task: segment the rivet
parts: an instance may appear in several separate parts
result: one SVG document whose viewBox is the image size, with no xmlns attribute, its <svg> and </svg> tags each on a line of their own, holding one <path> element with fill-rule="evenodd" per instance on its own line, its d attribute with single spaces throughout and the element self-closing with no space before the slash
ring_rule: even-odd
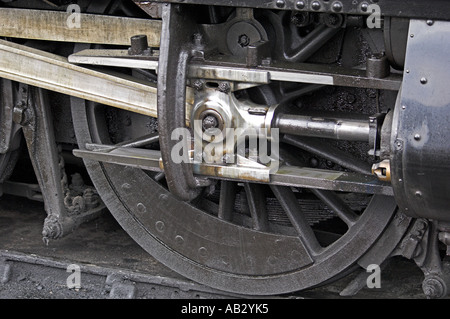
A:
<svg viewBox="0 0 450 319">
<path fill-rule="evenodd" d="M 422 192 L 420 191 L 416 191 L 415 194 L 416 197 L 422 197 Z"/>
<path fill-rule="evenodd" d="M 203 258 L 207 256 L 207 249 L 205 247 L 201 247 L 198 251 L 200 257 L 204 257 Z"/>
<path fill-rule="evenodd" d="M 156 229 L 158 232 L 163 233 L 165 229 L 165 225 L 164 222 L 160 221 L 157 221 L 155 225 Z"/>
<path fill-rule="evenodd" d="M 314 1 L 313 3 L 312 1 L 311 8 L 314 10 L 318 10 L 322 7 L 321 6 L 320 2 L 316 1 Z"/>
<path fill-rule="evenodd" d="M 302 10 L 300 9 L 304 9 L 306 5 L 304 1 L 297 1 L 296 4 L 296 8 Z"/>
<path fill-rule="evenodd" d="M 434 22 L 433 20 L 427 20 L 426 24 L 427 22 L 427 25 L 431 26 L 435 23 Z"/>
<path fill-rule="evenodd" d="M 342 3 L 337 1 L 336 3 L 335 1 L 332 5 L 332 9 L 336 12 L 340 12 L 343 8 L 343 7 Z"/>
<path fill-rule="evenodd" d="M 367 12 L 369 7 L 368 3 L 365 2 L 361 4 L 361 9 L 363 12 Z"/>
<path fill-rule="evenodd" d="M 410 37 L 413 38 L 414 38 L 414 34 L 410 34 Z"/>
<path fill-rule="evenodd" d="M 415 134 L 414 138 L 417 142 L 418 141 L 421 139 L 421 135 L 419 134 Z"/>
<path fill-rule="evenodd" d="M 271 265 L 275 265 L 277 263 L 278 259 L 274 256 L 270 256 L 268 259 L 268 263 Z"/>
<path fill-rule="evenodd" d="M 175 237 L 175 242 L 179 245 L 183 244 L 184 242 L 184 238 L 182 236 L 178 235 Z"/>
<path fill-rule="evenodd" d="M 283 0 L 277 0 L 276 2 L 276 6 L 279 8 L 283 8 L 285 5 L 285 1 Z"/>
<path fill-rule="evenodd" d="M 130 190 L 131 189 L 131 185 L 127 183 L 125 183 L 121 185 L 122 189 L 126 190 Z"/>
<path fill-rule="evenodd" d="M 427 84 L 428 81 L 427 78 L 423 77 L 420 79 L 421 84 Z"/>
<path fill-rule="evenodd" d="M 406 106 L 404 105 L 402 105 L 402 109 L 405 110 L 406 108 Z"/>
<path fill-rule="evenodd" d="M 145 205 L 141 204 L 143 203 L 138 203 L 137 206 L 138 211 L 143 214 L 144 213 L 146 212 L 146 208 Z"/>
</svg>

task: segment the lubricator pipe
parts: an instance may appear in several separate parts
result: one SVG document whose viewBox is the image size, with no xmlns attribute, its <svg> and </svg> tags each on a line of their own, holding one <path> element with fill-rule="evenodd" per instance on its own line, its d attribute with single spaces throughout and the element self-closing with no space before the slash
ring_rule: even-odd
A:
<svg viewBox="0 0 450 319">
<path fill-rule="evenodd" d="M 272 127 L 279 129 L 280 133 L 299 136 L 319 137 L 324 138 L 339 140 L 356 141 L 369 142 L 371 132 L 369 119 L 365 120 L 343 119 L 324 117 L 297 115 L 281 113 L 277 115 L 273 123 Z"/>
</svg>

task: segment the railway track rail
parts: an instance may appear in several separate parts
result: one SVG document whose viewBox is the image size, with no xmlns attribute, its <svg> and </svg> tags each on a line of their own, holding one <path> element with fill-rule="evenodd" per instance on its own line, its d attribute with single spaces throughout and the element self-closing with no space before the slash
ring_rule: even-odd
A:
<svg viewBox="0 0 450 319">
<path fill-rule="evenodd" d="M 356 276 L 350 274 L 331 285 L 317 288 L 310 291 L 264 298 L 260 296 L 238 295 L 212 289 L 189 280 L 172 271 L 149 256 L 123 231 L 110 215 L 106 213 L 91 223 L 82 225 L 77 233 L 70 235 L 60 241 L 53 241 L 46 245 L 40 241 L 41 221 L 46 215 L 41 202 L 24 200 L 12 195 L 6 195 L 0 202 L 1 220 L 4 225 L 9 221 L 14 221 L 10 226 L 2 226 L 0 238 L 0 299 L 7 299 L 181 299 L 194 301 L 209 299 L 213 304 L 215 300 L 265 300 L 270 304 L 270 300 L 287 301 L 288 308 L 295 303 L 295 299 L 392 299 L 424 299 L 421 283 L 423 275 L 417 266 L 404 258 L 395 259 L 388 266 L 383 268 L 381 286 L 378 290 L 365 288 L 353 296 L 341 296 L 340 293 L 345 290 Z M 76 286 L 75 281 L 70 278 L 76 268 L 80 271 L 80 286 Z M 106 234 L 110 238 L 106 241 L 102 239 Z M 371 273 L 361 273 L 367 278 Z"/>
</svg>

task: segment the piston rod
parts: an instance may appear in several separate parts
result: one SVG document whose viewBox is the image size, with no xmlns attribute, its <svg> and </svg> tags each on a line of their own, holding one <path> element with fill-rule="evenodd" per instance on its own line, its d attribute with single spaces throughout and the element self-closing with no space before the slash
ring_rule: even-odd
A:
<svg viewBox="0 0 450 319">
<path fill-rule="evenodd" d="M 280 133 L 300 136 L 317 137 L 340 140 L 355 141 L 369 142 L 370 134 L 371 133 L 369 120 L 343 119 L 335 118 L 287 114 L 279 114 L 275 119 L 273 127 L 278 128 Z"/>
</svg>

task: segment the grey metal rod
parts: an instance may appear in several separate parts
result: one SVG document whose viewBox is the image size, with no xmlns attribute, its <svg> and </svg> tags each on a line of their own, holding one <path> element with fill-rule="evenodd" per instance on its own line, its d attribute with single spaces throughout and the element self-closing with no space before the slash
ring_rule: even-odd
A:
<svg viewBox="0 0 450 319">
<path fill-rule="evenodd" d="M 356 213 L 355 214 L 345 202 L 335 193 L 331 191 L 326 190 L 314 189 L 310 190 L 321 200 L 343 221 L 350 227 L 355 224 L 359 217 Z"/>
<path fill-rule="evenodd" d="M 275 127 L 279 129 L 280 133 L 293 135 L 326 138 L 340 140 L 369 142 L 370 131 L 369 120 L 365 121 L 349 119 L 344 119 L 320 117 L 286 114 L 280 114 L 275 123 Z"/>
<path fill-rule="evenodd" d="M 356 172 L 368 175 L 372 174 L 371 170 L 371 166 L 369 164 L 358 159 L 341 150 L 329 145 L 318 139 L 312 138 L 304 138 L 296 136 L 285 135 L 282 141 L 289 144 L 300 148 L 318 156 L 329 160 L 341 166 L 349 169 Z"/>
</svg>

